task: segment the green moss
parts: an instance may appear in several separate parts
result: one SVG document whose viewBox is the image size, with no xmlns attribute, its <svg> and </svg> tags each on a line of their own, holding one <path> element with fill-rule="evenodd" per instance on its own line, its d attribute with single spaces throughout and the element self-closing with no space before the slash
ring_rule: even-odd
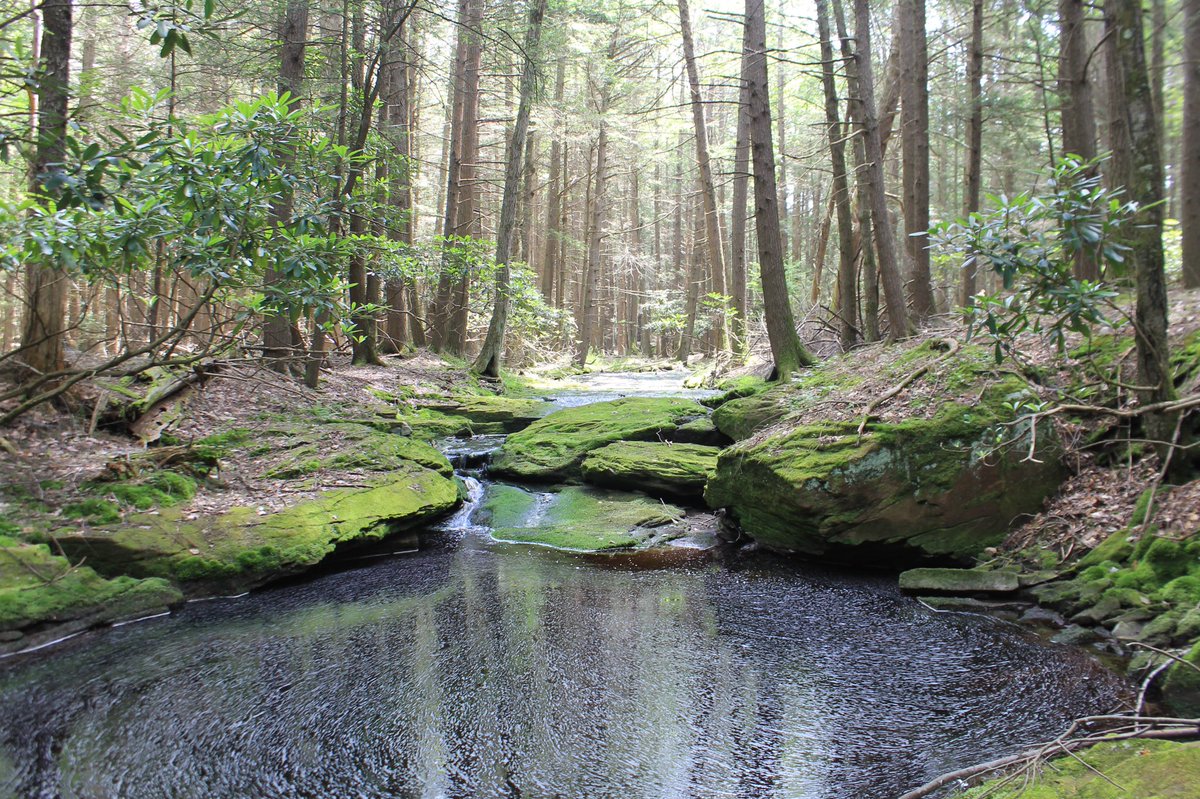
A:
<svg viewBox="0 0 1200 799">
<path fill-rule="evenodd" d="M 155 472 L 150 475 L 135 482 L 125 483 L 97 483 L 91 485 L 92 490 L 114 497 L 123 504 L 139 510 L 149 510 L 156 507 L 167 507 L 194 497 L 197 486 L 193 479 L 172 471 L 164 470 Z"/>
<path fill-rule="evenodd" d="M 1059 757 L 1031 783 L 1018 779 L 1005 786 L 998 785 L 996 781 L 986 783 L 966 793 L 965 797 L 991 797 L 995 799 L 1097 799 L 1192 799 L 1200 780 L 1200 744 L 1145 740 L 1101 743 L 1072 757 Z"/>
<path fill-rule="evenodd" d="M 1150 537 L 1145 539 L 1149 544 L 1140 556 L 1153 570 L 1155 574 L 1161 581 L 1166 582 L 1186 574 L 1189 564 L 1184 555 L 1183 548 L 1178 541 L 1162 538 Z"/>
<path fill-rule="evenodd" d="M 1200 577 L 1188 575 L 1184 575 L 1173 579 L 1164 585 L 1158 596 L 1163 600 L 1172 604 L 1186 606 L 1200 604 Z"/>
<path fill-rule="evenodd" d="M 652 538 L 662 538 L 662 528 L 683 517 L 683 511 L 677 507 L 631 494 L 576 487 L 568 487 L 554 493 L 538 494 L 507 485 L 492 484 L 476 514 L 476 520 L 493 528 L 492 535 L 499 540 L 522 543 L 531 543 L 571 550 L 592 551 L 634 547 Z"/>
<path fill-rule="evenodd" d="M 592 451 L 582 462 L 581 471 L 584 480 L 595 485 L 628 490 L 639 490 L 654 495 L 701 499 L 706 482 L 715 470 L 720 449 L 709 446 L 636 441 L 632 442 L 620 441 Z"/>
<path fill-rule="evenodd" d="M 1176 663 L 1170 667 L 1162 688 L 1164 701 L 1170 711 L 1180 717 L 1187 718 L 1200 718 L 1200 642 L 1196 642 L 1184 657 L 1184 663 Z"/>
<path fill-rule="evenodd" d="M 1171 348 L 1171 366 L 1176 386 L 1183 386 L 1197 379 L 1200 375 L 1200 328 Z"/>
<path fill-rule="evenodd" d="M 520 479 L 547 480 L 571 479 L 578 476 L 580 464 L 588 453 L 613 442 L 625 440 L 653 440 L 669 437 L 678 426 L 705 414 L 704 408 L 692 400 L 673 398 L 642 398 L 634 397 L 564 409 L 538 420 L 523 431 L 510 435 L 493 461 L 492 473 Z"/>
<path fill-rule="evenodd" d="M 302 437 L 282 461 L 265 473 L 266 477 L 277 479 L 290 479 L 325 470 L 358 470 L 376 472 L 387 472 L 405 468 L 406 464 L 415 463 L 450 477 L 452 468 L 445 456 L 427 443 L 402 436 L 378 432 L 359 425 L 338 425 L 339 436 L 344 439 L 340 447 L 332 450 L 329 444 L 322 441 L 323 435 L 320 430 L 316 434 Z"/>
<path fill-rule="evenodd" d="M 22 545 L 9 541 L 0 547 L 0 630 L 21 629 L 36 625 L 83 619 L 95 623 L 123 618 L 180 601 L 180 593 L 163 580 L 140 580 L 129 577 L 106 579 L 87 566 L 74 566 L 64 558 L 53 554 L 47 545 Z"/>
<path fill-rule="evenodd" d="M 1086 567 L 1106 561 L 1115 562 L 1125 562 L 1133 553 L 1134 548 L 1129 539 L 1129 529 L 1122 529 L 1111 534 L 1079 561 L 1079 566 Z"/>
<path fill-rule="evenodd" d="M 1025 461 L 1022 439 L 995 449 L 995 429 L 1013 417 L 1013 399 L 1025 389 L 1018 377 L 993 383 L 974 405 L 946 404 L 933 417 L 870 425 L 860 440 L 855 422 L 796 425 L 761 440 L 759 436 L 724 450 L 705 494 L 710 507 L 731 507 L 741 525 L 752 537 L 773 548 L 819 555 L 834 547 L 873 545 L 880 551 L 893 544 L 926 554 L 949 556 L 964 561 L 1003 539 L 1008 519 L 1036 510 L 1061 477 L 1048 430 L 1038 436 L 1043 443 L 1042 464 Z M 774 391 L 753 399 L 771 399 Z M 713 413 L 719 425 L 722 408 Z"/>
<path fill-rule="evenodd" d="M 277 575 L 298 571 L 316 564 L 343 542 L 377 540 L 452 509 L 460 501 L 457 483 L 443 474 L 411 463 L 406 468 L 361 489 L 339 489 L 325 492 L 320 499 L 303 503 L 278 513 L 260 516 L 254 508 L 235 508 L 219 516 L 190 520 L 174 510 L 131 517 L 120 527 L 61 538 L 61 544 L 71 557 L 84 557 L 103 573 L 166 577 L 180 582 L 207 581 L 233 588 L 249 587 Z"/>
<path fill-rule="evenodd" d="M 111 524 L 120 520 L 121 516 L 120 509 L 115 503 L 108 500 L 93 498 L 89 498 L 73 503 L 69 503 L 63 507 L 63 516 L 70 519 L 86 520 L 96 524 Z"/>
</svg>

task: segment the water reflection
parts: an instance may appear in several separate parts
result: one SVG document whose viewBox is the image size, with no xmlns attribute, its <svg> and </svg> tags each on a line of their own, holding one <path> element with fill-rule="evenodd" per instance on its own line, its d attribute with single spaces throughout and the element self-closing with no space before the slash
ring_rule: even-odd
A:
<svg viewBox="0 0 1200 799">
<path fill-rule="evenodd" d="M 895 593 L 888 580 L 833 574 L 762 561 L 642 571 L 609 560 L 606 568 L 566 554 L 493 544 L 479 535 L 443 547 L 236 600 L 194 604 L 179 615 L 102 633 L 0 670 L 0 795 L 86 797 L 286 796 L 291 797 L 883 797 L 948 769 L 1045 737 L 1074 715 L 1110 708 L 1120 688 L 1114 678 L 1071 650 L 1048 647 L 988 620 L 931 613 Z"/>
</svg>

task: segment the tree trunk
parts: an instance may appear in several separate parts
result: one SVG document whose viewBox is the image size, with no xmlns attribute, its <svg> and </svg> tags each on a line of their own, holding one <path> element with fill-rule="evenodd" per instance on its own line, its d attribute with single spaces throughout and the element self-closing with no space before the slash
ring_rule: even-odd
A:
<svg viewBox="0 0 1200 799">
<path fill-rule="evenodd" d="M 848 351 L 855 343 L 855 318 L 856 300 L 852 234 L 852 216 L 846 171 L 845 140 L 839 115 L 837 90 L 834 72 L 834 58 L 827 0 L 816 0 L 820 50 L 823 67 L 822 71 L 828 144 L 831 156 L 832 178 L 832 196 L 836 209 L 838 229 L 839 266 L 837 278 L 838 292 L 838 324 L 839 340 L 844 351 Z"/>
<path fill-rule="evenodd" d="M 1085 26 L 1085 8 L 1083 0 L 1059 0 L 1060 44 L 1058 88 L 1061 106 L 1062 142 L 1063 152 L 1089 161 L 1096 156 L 1095 114 L 1091 86 L 1087 68 L 1091 50 L 1088 43 Z M 1082 248 L 1075 254 L 1074 273 L 1077 279 L 1097 280 L 1099 276 L 1098 264 L 1090 248 Z"/>
<path fill-rule="evenodd" d="M 42 57 L 38 76 L 37 99 L 38 114 L 37 139 L 30 188 L 32 194 L 41 194 L 46 177 L 62 171 L 66 152 L 66 133 L 68 117 L 72 10 L 71 0 L 45 0 L 42 5 L 43 30 L 40 44 Z M 64 345 L 66 329 L 66 302 L 70 278 L 61 263 L 45 264 L 30 263 L 26 270 L 26 306 L 20 354 L 21 361 L 32 370 L 39 373 L 58 371 L 64 367 Z"/>
<path fill-rule="evenodd" d="M 912 332 L 904 297 L 903 282 L 898 268 L 895 245 L 887 205 L 883 168 L 883 151 L 880 127 L 875 115 L 874 84 L 871 60 L 869 0 L 855 0 L 858 70 L 866 150 L 867 167 L 863 179 L 867 182 L 871 199 L 871 211 L 876 222 L 874 228 L 880 278 L 883 287 L 889 326 L 888 338 L 893 341 L 907 336 Z"/>
<path fill-rule="evenodd" d="M 747 286 L 746 243 L 750 162 L 750 129 L 749 83 L 741 78 L 740 83 L 737 112 L 737 125 L 732 193 L 731 230 L 731 272 L 734 315 L 732 333 L 738 354 L 744 357 L 749 351 L 747 316 L 748 308 Z"/>
<path fill-rule="evenodd" d="M 927 233 L 929 226 L 929 143 L 928 64 L 925 6 L 923 0 L 900 0 L 903 6 L 900 33 L 901 38 L 901 139 L 906 246 L 912 267 L 911 292 L 914 314 L 918 321 L 923 321 L 936 311 L 932 291 Z"/>
<path fill-rule="evenodd" d="M 277 92 L 289 94 L 288 108 L 293 110 L 299 107 L 303 81 L 309 14 L 308 0 L 290 0 L 280 21 L 280 34 L 281 44 Z M 276 269 L 268 269 L 264 277 L 265 290 L 277 309 L 263 320 L 263 357 L 267 366 L 277 372 L 299 372 L 301 367 L 292 351 L 292 319 L 299 312 L 286 301 L 286 290 L 282 286 L 285 277 Z M 272 207 L 272 218 L 277 225 L 285 225 L 290 221 L 294 197 L 286 190 Z M 287 168 L 293 161 L 291 152 L 286 149 L 280 155 L 281 165 Z"/>
<path fill-rule="evenodd" d="M 845 67 L 849 98 L 848 113 L 856 128 L 852 148 L 854 164 L 855 188 L 858 222 L 855 250 L 861 271 L 866 300 L 862 315 L 864 339 L 869 342 L 879 341 L 877 266 L 874 255 L 872 232 L 873 226 L 870 202 L 870 196 L 864 176 L 867 161 L 863 125 L 863 114 L 858 64 L 847 28 L 843 6 L 841 0 L 833 0 L 832 4 Z"/>
<path fill-rule="evenodd" d="M 979 211 L 981 202 L 982 168 L 982 137 L 983 117 L 982 94 L 984 0 L 972 0 L 972 26 L 967 75 L 970 112 L 967 122 L 967 154 L 964 181 L 963 215 L 968 216 Z M 971 306 L 976 290 L 977 265 L 972 261 L 962 267 L 959 303 L 964 308 Z"/>
<path fill-rule="evenodd" d="M 707 127 L 695 58 L 688 0 L 678 0 L 685 66 L 687 72 L 695 136 L 700 185 L 703 203 L 705 251 L 715 293 L 723 297 L 726 293 L 724 250 L 721 234 L 720 219 L 708 145 Z M 729 335 L 728 316 L 722 313 L 717 328 L 718 348 L 723 351 L 729 350 Z"/>
<path fill-rule="evenodd" d="M 471 369 L 479 374 L 498 379 L 504 353 L 504 341 L 508 313 L 510 282 L 510 253 L 519 199 L 518 195 L 537 74 L 535 59 L 539 45 L 542 22 L 547 0 L 534 0 L 530 7 L 523 49 L 524 61 L 520 85 L 518 111 L 508 149 L 500 217 L 497 235 L 496 262 L 499 266 L 493 310 L 487 333 L 480 352 Z"/>
<path fill-rule="evenodd" d="M 1188 288 L 1200 288 L 1200 127 L 1197 123 L 1200 119 L 1200 0 L 1184 0 L 1184 80 L 1183 119 L 1190 121 L 1183 126 L 1182 138 L 1180 196 L 1180 225 L 1182 237 L 1183 285 Z"/>
<path fill-rule="evenodd" d="M 1138 384 L 1148 389 L 1139 393 L 1144 405 L 1172 400 L 1175 393 L 1171 377 L 1167 336 L 1168 310 L 1162 241 L 1163 216 L 1163 176 L 1153 100 L 1144 49 L 1142 14 L 1140 0 L 1107 0 L 1104 9 L 1106 35 L 1113 46 L 1112 99 L 1122 101 L 1114 104 L 1130 137 L 1128 198 L 1139 204 L 1129 243 L 1136 284 L 1135 338 L 1138 366 Z M 1151 414 L 1146 417 L 1147 437 L 1160 442 L 1169 441 L 1173 433 L 1174 418 L 1163 414 Z"/>
<path fill-rule="evenodd" d="M 606 214 L 606 200 L 608 125 L 606 117 L 611 100 L 612 81 L 608 74 L 608 68 L 615 59 L 617 48 L 617 41 L 615 31 L 608 50 L 608 63 L 604 65 L 605 73 L 599 99 L 599 128 L 596 149 L 595 185 L 591 199 L 591 215 L 587 261 L 580 299 L 580 316 L 579 337 L 576 359 L 580 367 L 585 366 L 593 343 L 597 324 L 597 304 L 599 293 Z"/>
<path fill-rule="evenodd" d="M 547 185 L 547 203 L 545 249 L 541 286 L 544 299 L 549 304 L 554 304 L 556 277 L 561 234 L 558 226 L 562 199 L 559 188 L 560 178 L 560 160 L 562 156 L 561 132 L 556 126 L 551 138 L 549 173 Z M 557 62 L 553 105 L 556 111 L 562 106 L 565 80 L 565 58 L 559 57 Z"/>
<path fill-rule="evenodd" d="M 815 359 L 802 344 L 797 334 L 785 275 L 771 128 L 769 97 L 769 82 L 766 57 L 765 0 L 745 0 L 745 28 L 742 59 L 742 79 L 749 87 L 750 129 L 755 195 L 755 216 L 761 280 L 767 329 L 777 379 L 787 381 L 795 370 L 814 363 Z"/>
</svg>

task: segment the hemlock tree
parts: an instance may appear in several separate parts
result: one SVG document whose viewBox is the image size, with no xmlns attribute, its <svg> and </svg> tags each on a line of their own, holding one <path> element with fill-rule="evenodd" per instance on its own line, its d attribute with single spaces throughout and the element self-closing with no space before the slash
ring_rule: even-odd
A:
<svg viewBox="0 0 1200 799">
<path fill-rule="evenodd" d="M 776 377 L 784 382 L 799 368 L 815 364 L 815 359 L 799 340 L 792 313 L 784 268 L 769 101 L 769 87 L 766 55 L 765 0 L 746 0 L 742 69 L 742 78 L 748 86 L 751 146 L 754 178 L 755 218 L 765 318 Z"/>
<path fill-rule="evenodd" d="M 1110 97 L 1122 103 L 1111 110 L 1128 136 L 1127 149 L 1120 161 L 1127 165 L 1127 196 L 1139 205 L 1128 243 L 1133 261 L 1136 287 L 1135 335 L 1141 401 L 1148 405 L 1165 402 L 1174 398 L 1167 337 L 1168 310 L 1162 238 L 1164 216 L 1163 199 L 1163 173 L 1154 104 L 1146 61 L 1140 0 L 1106 0 L 1104 11 L 1106 36 L 1112 49 Z M 1150 437 L 1161 442 L 1169 441 L 1173 435 L 1174 417 L 1154 412 L 1147 415 L 1146 426 Z"/>
<path fill-rule="evenodd" d="M 498 267 L 492 316 L 484 342 L 472 368 L 476 373 L 491 377 L 499 377 L 504 351 L 504 344 L 509 306 L 511 248 L 516 219 L 519 184 L 521 179 L 531 110 L 533 103 L 537 77 L 536 57 L 547 0 L 532 0 L 529 10 L 527 26 L 523 47 L 524 60 L 520 85 L 518 111 L 508 149 L 495 259 Z"/>
<path fill-rule="evenodd" d="M 30 190 L 35 196 L 52 187 L 62 171 L 66 154 L 72 28 L 72 0 L 46 0 L 42 5 L 43 27 L 40 48 L 42 61 L 37 72 L 37 129 Z M 33 371 L 43 374 L 59 371 L 64 367 L 64 343 L 67 326 L 67 292 L 70 280 L 64 266 L 51 254 L 49 263 L 30 263 L 26 269 L 26 303 L 20 360 Z"/>
</svg>

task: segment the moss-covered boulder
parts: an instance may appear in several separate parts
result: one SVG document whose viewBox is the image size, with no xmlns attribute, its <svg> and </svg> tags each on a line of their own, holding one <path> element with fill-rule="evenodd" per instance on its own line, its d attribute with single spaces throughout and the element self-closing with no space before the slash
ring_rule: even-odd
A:
<svg viewBox="0 0 1200 799">
<path fill-rule="evenodd" d="M 539 400 L 487 395 L 478 395 L 435 401 L 426 401 L 420 405 L 422 410 L 461 420 L 469 425 L 474 434 L 512 433 L 524 429 L 553 410 L 552 403 Z"/>
<path fill-rule="evenodd" d="M 290 479 L 326 470 L 350 470 L 374 472 L 390 472 L 407 468 L 412 463 L 450 477 L 453 468 L 444 454 L 428 444 L 405 436 L 381 432 L 359 424 L 339 423 L 319 426 L 315 432 L 299 434 L 287 442 L 283 455 L 264 473 L 265 478 Z"/>
<path fill-rule="evenodd" d="M 715 426 L 721 433 L 736 441 L 748 438 L 758 431 L 781 421 L 788 412 L 784 399 L 785 395 L 778 392 L 767 391 L 733 399 L 718 406 L 713 412 L 712 419 Z"/>
<path fill-rule="evenodd" d="M 960 594 L 981 593 L 1014 593 L 1020 586 L 1016 572 L 976 569 L 932 568 L 918 568 L 902 572 L 899 577 L 899 587 L 907 592 Z"/>
<path fill-rule="evenodd" d="M 669 439 L 680 426 L 706 415 L 706 409 L 689 399 L 632 397 L 564 409 L 542 418 L 524 430 L 510 436 L 494 458 L 491 469 L 493 473 L 507 477 L 526 480 L 555 481 L 578 479 L 581 462 L 589 452 L 618 441 L 651 441 Z"/>
<path fill-rule="evenodd" d="M 404 531 L 453 509 L 461 501 L 457 483 L 445 474 L 410 462 L 405 468 L 369 482 L 365 487 L 329 490 L 318 499 L 299 504 L 278 513 L 264 514 L 252 507 L 238 507 L 218 516 L 189 518 L 176 508 L 132 517 L 121 526 L 94 529 L 59 539 L 65 551 L 73 558 L 85 558 L 100 573 L 166 578 L 183 585 L 189 593 L 199 594 L 217 590 L 241 590 L 312 567 L 339 548 L 376 541 Z"/>
<path fill-rule="evenodd" d="M 182 601 L 182 593 L 163 579 L 138 579 L 126 576 L 108 580 L 88 566 L 54 554 L 47 545 L 20 543 L 13 539 L 0 536 L 0 652 L 10 652 L 42 643 L 46 640 L 93 626 L 150 614 Z"/>
<path fill-rule="evenodd" d="M 641 491 L 656 496 L 665 496 L 702 502 L 705 484 L 715 470 L 720 448 L 693 444 L 679 444 L 664 442 L 620 441 L 590 452 L 581 464 L 581 471 L 584 481 L 595 485 L 619 489 Z"/>
<path fill-rule="evenodd" d="M 936 558 L 967 561 L 986 547 L 1000 543 L 1013 518 L 1038 510 L 1045 498 L 1057 488 L 1062 475 L 1049 429 L 1038 429 L 1039 460 L 1026 459 L 1029 430 L 1003 426 L 1014 419 L 1009 403 L 1024 387 L 1016 377 L 992 383 L 973 404 L 945 403 L 933 415 L 872 424 L 860 438 L 853 420 L 781 425 L 725 449 L 705 493 L 709 506 L 729 508 L 747 533 L 771 549 L 817 556 L 835 554 L 878 560 Z M 1005 446 L 995 446 L 998 433 L 1009 438 Z"/>
<path fill-rule="evenodd" d="M 492 484 L 474 515 L 474 522 L 492 527 L 492 537 L 502 541 L 535 544 L 568 550 L 598 551 L 636 547 L 652 542 L 661 542 L 684 533 L 684 529 L 676 525 L 685 515 L 682 509 L 640 495 L 583 487 L 567 487 L 552 493 L 531 492 L 510 485 Z"/>
<path fill-rule="evenodd" d="M 993 799 L 1127 799 L 1194 799 L 1200 780 L 1200 743 L 1179 743 L 1149 740 L 1127 740 L 1101 743 L 1074 756 L 1064 756 L 1053 761 L 1053 768 L 1042 769 L 1033 781 L 1000 779 L 988 782 L 967 792 L 963 798 L 986 797 Z"/>
<path fill-rule="evenodd" d="M 1184 657 L 1182 662 L 1176 662 L 1169 668 L 1167 677 L 1163 684 L 1163 699 L 1171 713 L 1184 718 L 1200 718 L 1200 642 L 1196 642 Z"/>
</svg>

